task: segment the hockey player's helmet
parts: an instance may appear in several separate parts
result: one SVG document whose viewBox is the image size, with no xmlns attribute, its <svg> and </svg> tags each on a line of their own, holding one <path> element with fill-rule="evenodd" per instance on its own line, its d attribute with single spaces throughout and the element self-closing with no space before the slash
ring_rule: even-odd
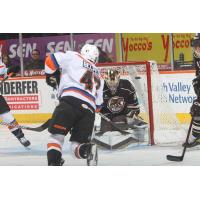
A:
<svg viewBox="0 0 200 200">
<path fill-rule="evenodd" d="M 191 45 L 193 52 L 194 57 L 199 58 L 200 58 L 200 34 L 199 33 L 197 34 L 196 35 L 191 41 Z"/>
<path fill-rule="evenodd" d="M 105 74 L 105 79 L 104 77 L 106 84 L 113 94 L 115 94 L 116 91 L 119 84 L 120 76 L 120 72 L 117 70 L 110 69 L 106 71 Z"/>
<path fill-rule="evenodd" d="M 98 48 L 94 45 L 89 44 L 85 44 L 82 48 L 81 51 L 81 55 L 82 55 L 87 59 L 93 62 L 93 63 L 97 63 L 98 62 L 99 52 Z"/>
</svg>

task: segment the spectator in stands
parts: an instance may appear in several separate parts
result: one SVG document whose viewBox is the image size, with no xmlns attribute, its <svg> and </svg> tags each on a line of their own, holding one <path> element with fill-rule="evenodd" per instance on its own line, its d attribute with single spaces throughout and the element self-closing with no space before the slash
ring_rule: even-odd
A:
<svg viewBox="0 0 200 200">
<path fill-rule="evenodd" d="M 44 69 L 44 61 L 40 59 L 40 51 L 37 49 L 33 49 L 31 53 L 31 60 L 30 60 L 25 64 L 25 68 L 26 70 L 37 69 Z"/>
<path fill-rule="evenodd" d="M 7 54 L 3 54 L 2 57 L 2 62 L 8 67 L 10 67 L 11 64 L 9 56 Z"/>
<path fill-rule="evenodd" d="M 8 68 L 15 66 L 19 66 L 19 64 L 17 60 L 16 59 L 14 64 L 13 59 L 12 61 L 8 55 L 4 53 L 2 56 L 2 61 L 6 66 Z"/>
</svg>

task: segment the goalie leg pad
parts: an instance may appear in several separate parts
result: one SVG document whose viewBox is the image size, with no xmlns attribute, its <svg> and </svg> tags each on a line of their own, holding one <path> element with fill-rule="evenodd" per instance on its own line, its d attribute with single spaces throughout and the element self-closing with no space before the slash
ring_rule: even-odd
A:
<svg viewBox="0 0 200 200">
<path fill-rule="evenodd" d="M 101 122 L 100 131 L 105 132 L 114 130 L 113 129 L 113 128 L 111 124 L 104 119 L 102 117 Z"/>
</svg>

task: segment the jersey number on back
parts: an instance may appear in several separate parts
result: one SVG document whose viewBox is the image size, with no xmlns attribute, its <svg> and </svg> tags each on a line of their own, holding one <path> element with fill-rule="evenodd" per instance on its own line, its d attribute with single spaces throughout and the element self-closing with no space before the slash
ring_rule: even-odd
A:
<svg viewBox="0 0 200 200">
<path fill-rule="evenodd" d="M 92 71 L 88 70 L 87 70 L 80 80 L 81 83 L 85 84 L 85 90 L 88 90 L 92 92 L 93 88 L 93 83 L 94 85 L 93 80 L 93 75 L 94 77 L 94 81 L 96 85 L 96 89 L 97 91 L 100 87 L 100 80 L 95 76 L 94 76 Z"/>
</svg>

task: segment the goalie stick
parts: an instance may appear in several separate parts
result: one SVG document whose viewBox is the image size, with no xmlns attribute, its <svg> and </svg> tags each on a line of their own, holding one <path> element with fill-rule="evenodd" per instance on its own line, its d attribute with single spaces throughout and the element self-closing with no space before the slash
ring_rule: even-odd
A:
<svg viewBox="0 0 200 200">
<path fill-rule="evenodd" d="M 41 132 L 48 128 L 49 124 L 51 119 L 48 119 L 47 121 L 40 126 L 38 127 L 33 127 L 21 126 L 22 125 L 16 126 L 22 129 L 30 130 L 33 131 L 37 132 Z M 10 126 L 13 124 L 3 123 L 5 122 L 0 122 L 0 125 Z"/>
<path fill-rule="evenodd" d="M 102 118 L 112 125 L 113 127 L 114 128 L 123 135 L 125 135 L 132 134 L 123 130 L 118 127 L 117 126 L 117 125 L 104 115 L 103 114 L 99 112 L 98 114 L 99 114 L 101 118 Z M 135 138 L 132 138 L 137 142 L 139 142 L 139 140 Z"/>
<path fill-rule="evenodd" d="M 179 162 L 183 161 L 184 157 L 187 147 L 187 145 L 184 145 L 183 151 L 181 156 L 177 156 L 169 155 L 166 156 L 167 160 L 172 161 Z M 187 144 L 189 139 L 190 134 L 193 122 L 193 117 L 192 120 L 191 120 L 187 135 L 185 142 L 185 144 Z"/>
</svg>

